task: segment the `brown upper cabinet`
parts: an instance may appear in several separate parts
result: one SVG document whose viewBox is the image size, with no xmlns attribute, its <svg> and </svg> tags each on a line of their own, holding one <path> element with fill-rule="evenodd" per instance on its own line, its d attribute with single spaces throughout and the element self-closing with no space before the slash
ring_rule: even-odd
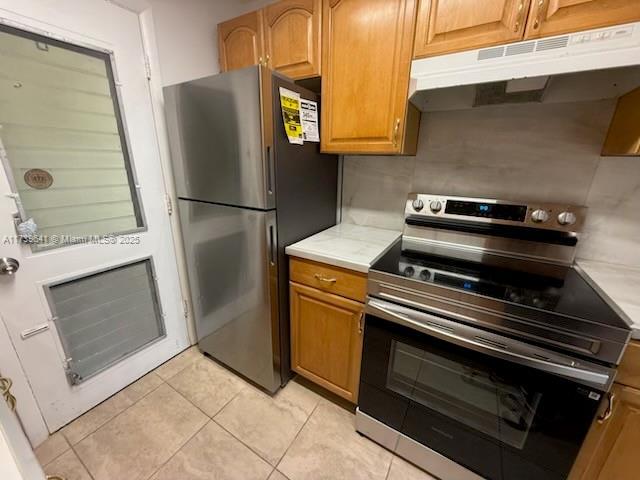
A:
<svg viewBox="0 0 640 480">
<path fill-rule="evenodd" d="M 393 154 L 402 153 L 415 154 L 419 113 L 407 100 L 413 43 L 416 7 L 416 0 L 325 0 L 323 4 L 322 69 L 323 74 L 322 95 L 321 150 L 325 152 Z"/>
<path fill-rule="evenodd" d="M 319 76 L 320 72 L 321 0 L 282 0 L 260 10 L 252 12 L 219 24 L 218 28 L 219 58 L 221 71 L 227 71 L 257 64 L 262 64 L 280 72 L 295 80 Z"/>
<path fill-rule="evenodd" d="M 561 34 L 636 21 L 640 20 L 640 0 L 532 0 L 525 38 L 534 38 Z"/>
<path fill-rule="evenodd" d="M 419 58 L 548 36 L 556 35 L 636 21 L 640 20 L 640 0 L 438 0 L 420 0 L 417 19 L 414 56 Z"/>
<path fill-rule="evenodd" d="M 263 63 L 263 28 L 262 11 L 254 11 L 222 23 L 218 24 L 218 44 L 220 69 L 222 72 L 231 70 L 240 69 L 249 66 Z"/>
<path fill-rule="evenodd" d="M 321 0 L 283 0 L 264 8 L 266 61 L 269 67 L 280 72 L 293 79 L 299 79 L 320 76 L 321 15 Z"/>
<path fill-rule="evenodd" d="M 530 0 L 420 0 L 416 30 L 414 57 L 424 57 L 517 41 L 523 39 Z"/>
</svg>

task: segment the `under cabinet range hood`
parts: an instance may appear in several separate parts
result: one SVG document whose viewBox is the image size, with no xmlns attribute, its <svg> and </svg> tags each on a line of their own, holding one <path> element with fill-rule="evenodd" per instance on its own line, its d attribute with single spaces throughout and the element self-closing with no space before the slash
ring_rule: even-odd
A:
<svg viewBox="0 0 640 480">
<path fill-rule="evenodd" d="M 420 108 L 420 96 L 421 92 L 444 88 L 514 80 L 634 66 L 640 65 L 640 22 L 526 41 L 415 60 L 412 62 L 410 98 Z"/>
</svg>

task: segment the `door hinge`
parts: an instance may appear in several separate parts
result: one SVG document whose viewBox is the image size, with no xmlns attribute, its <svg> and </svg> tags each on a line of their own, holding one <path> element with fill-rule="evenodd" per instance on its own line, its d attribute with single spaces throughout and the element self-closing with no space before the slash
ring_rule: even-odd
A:
<svg viewBox="0 0 640 480">
<path fill-rule="evenodd" d="M 171 216 L 173 212 L 173 203 L 171 198 L 170 195 L 166 194 L 165 193 L 165 198 L 167 211 L 168 215 L 170 215 Z"/>
<path fill-rule="evenodd" d="M 145 71 L 147 80 L 151 80 L 151 69 L 150 60 L 148 55 L 145 51 L 144 57 Z"/>
<path fill-rule="evenodd" d="M 185 319 L 187 319 L 189 315 L 189 311 L 188 302 L 186 299 L 183 299 L 183 314 Z"/>
</svg>

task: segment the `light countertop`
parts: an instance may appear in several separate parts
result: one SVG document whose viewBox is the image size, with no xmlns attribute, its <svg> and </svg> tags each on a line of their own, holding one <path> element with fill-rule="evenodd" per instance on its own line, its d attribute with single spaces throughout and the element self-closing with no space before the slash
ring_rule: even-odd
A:
<svg viewBox="0 0 640 480">
<path fill-rule="evenodd" d="M 592 261 L 578 260 L 577 263 L 582 270 L 586 273 L 597 286 L 603 292 L 617 305 L 633 324 L 632 338 L 640 340 L 640 269 L 614 265 L 600 262 Z"/>
<path fill-rule="evenodd" d="M 401 235 L 400 231 L 390 230 L 344 223 L 335 226 L 300 241 L 287 247 L 285 251 L 289 255 L 320 262 L 360 272 L 367 273 L 370 266 L 384 254 Z"/>
</svg>

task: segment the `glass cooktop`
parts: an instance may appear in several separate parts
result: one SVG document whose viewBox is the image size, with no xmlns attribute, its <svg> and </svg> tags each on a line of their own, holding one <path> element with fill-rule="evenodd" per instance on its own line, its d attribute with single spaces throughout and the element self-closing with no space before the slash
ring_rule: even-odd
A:
<svg viewBox="0 0 640 480">
<path fill-rule="evenodd" d="M 405 277 L 417 281 L 467 292 L 521 306 L 578 318 L 596 323 L 624 329 L 631 329 L 626 323 L 588 283 L 573 267 L 567 267 L 564 278 L 548 277 L 440 256 L 427 254 L 420 252 L 402 251 L 400 239 L 387 253 L 372 266 L 371 270 Z"/>
</svg>

